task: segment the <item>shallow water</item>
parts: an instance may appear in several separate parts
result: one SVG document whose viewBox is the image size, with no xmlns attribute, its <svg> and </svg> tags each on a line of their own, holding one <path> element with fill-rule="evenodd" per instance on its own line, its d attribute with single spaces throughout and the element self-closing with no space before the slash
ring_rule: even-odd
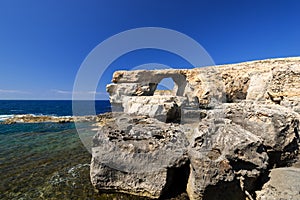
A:
<svg viewBox="0 0 300 200">
<path fill-rule="evenodd" d="M 0 187 L 0 199 L 132 199 L 136 197 L 126 195 L 106 194 L 99 194 L 93 188 L 90 182 L 89 175 L 89 171 L 91 155 L 82 144 L 75 128 L 74 124 L 40 123 L 38 124 L 20 124 L 6 125 L 0 124 L 0 178 L 1 182 Z M 94 133 L 90 131 L 90 125 L 83 127 L 93 135 Z"/>
</svg>

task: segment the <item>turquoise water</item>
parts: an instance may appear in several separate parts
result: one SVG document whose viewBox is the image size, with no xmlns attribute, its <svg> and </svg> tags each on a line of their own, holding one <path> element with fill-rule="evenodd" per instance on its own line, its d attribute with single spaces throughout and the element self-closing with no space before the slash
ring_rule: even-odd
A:
<svg viewBox="0 0 300 200">
<path fill-rule="evenodd" d="M 64 183 L 57 181 L 56 185 L 51 183 L 56 174 L 80 164 L 88 163 L 88 155 L 84 152 L 76 135 L 76 131 L 72 124 L 64 125 L 48 123 L 43 124 L 26 124 L 0 125 L 0 159 L 0 167 L 1 171 L 0 178 L 2 180 L 0 190 L 3 199 L 34 199 L 46 197 L 51 186 L 54 187 Z M 77 157 L 77 162 L 72 161 L 72 157 Z"/>
<path fill-rule="evenodd" d="M 100 194 L 94 190 L 90 182 L 89 175 L 89 169 L 91 156 L 81 142 L 74 124 L 70 123 L 58 124 L 60 123 L 36 123 L 34 124 L 14 124 L 10 125 L 0 124 L 0 199 L 17 199 L 19 200 L 40 199 L 133 199 L 134 198 L 126 195 L 104 194 Z M 57 116 L 72 115 L 71 111 L 71 101 L 0 101 L 0 116 L 4 116 L 8 117 L 14 114 L 57 115 Z M 82 123 L 77 127 L 84 136 L 90 137 L 95 134 L 90 123 Z M 97 113 L 101 113 L 109 110 L 109 102 L 98 102 L 97 107 Z"/>
<path fill-rule="evenodd" d="M 0 178 L 1 182 L 0 187 L 0 199 L 114 199 L 133 199 L 126 195 L 100 194 L 95 191 L 90 183 L 89 174 L 89 167 L 91 156 L 82 144 L 75 128 L 73 124 L 38 123 L 40 124 L 24 124 L 0 125 Z M 82 131 L 87 131 L 90 135 L 94 134 L 90 130 L 90 124 L 82 124 Z"/>
</svg>

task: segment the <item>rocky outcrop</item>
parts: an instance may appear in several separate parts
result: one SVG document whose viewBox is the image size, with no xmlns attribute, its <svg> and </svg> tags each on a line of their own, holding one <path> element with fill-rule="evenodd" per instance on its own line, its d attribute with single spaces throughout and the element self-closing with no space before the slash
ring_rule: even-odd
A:
<svg viewBox="0 0 300 200">
<path fill-rule="evenodd" d="M 207 110 L 205 118 L 201 119 L 196 130 L 192 132 L 185 132 L 190 142 L 188 155 L 191 163 L 191 171 L 187 188 L 190 199 L 237 199 L 254 198 L 254 193 L 261 181 L 260 178 L 271 168 L 281 166 L 285 166 L 292 162 L 297 156 L 298 152 L 298 143 L 299 115 L 289 109 L 275 105 L 267 105 L 250 102 L 241 102 L 239 103 L 223 104 L 218 108 L 211 110 Z"/>
<path fill-rule="evenodd" d="M 6 124 L 25 123 L 42 123 L 46 122 L 61 123 L 80 122 L 94 122 L 99 121 L 98 117 L 96 116 L 58 116 L 38 115 L 27 114 L 25 115 L 16 115 L 12 117 L 5 120 L 6 121 L 1 122 L 2 124 Z"/>
<path fill-rule="evenodd" d="M 158 70 L 118 71 L 114 73 L 112 84 L 107 86 L 113 108 L 113 115 L 111 119 L 104 118 L 100 119 L 99 132 L 93 139 L 91 174 L 92 183 L 99 190 L 129 193 L 152 198 L 163 198 L 177 195 L 173 192 L 186 191 L 190 199 L 264 199 L 274 184 L 266 179 L 271 169 L 271 182 L 274 168 L 292 166 L 299 167 L 299 125 L 300 115 L 299 111 L 300 91 L 300 58 L 287 58 L 285 59 L 275 59 L 187 70 Z M 158 84 L 165 78 L 171 78 L 176 86 L 167 92 L 158 90 Z M 299 192 L 294 184 L 292 194 Z M 272 190 L 275 196 L 280 194 Z M 278 186 L 278 191 L 285 188 Z"/>
<path fill-rule="evenodd" d="M 155 119 L 144 117 L 134 117 L 124 114 L 118 114 L 113 118 L 106 121 L 105 125 L 102 125 L 98 133 L 93 140 L 94 147 L 92 151 L 93 156 L 91 164 L 91 180 L 98 190 L 115 191 L 119 191 L 132 194 L 146 196 L 156 198 L 166 194 L 173 186 L 177 187 L 181 184 L 180 180 L 188 176 L 178 177 L 178 172 L 186 173 L 188 169 L 188 163 L 187 152 L 188 142 L 181 127 L 177 124 L 166 124 Z M 185 190 L 185 185 L 182 186 Z"/>
<path fill-rule="evenodd" d="M 282 106 L 276 105 L 269 105 L 261 104 L 253 102 L 241 102 L 237 104 L 223 104 L 225 111 L 226 118 L 230 119 L 233 123 L 238 124 L 248 131 L 257 136 L 263 140 L 264 147 L 269 155 L 270 159 L 271 159 L 269 163 L 272 165 L 274 164 L 278 166 L 286 165 L 293 157 L 297 156 L 298 152 L 298 146 L 299 136 L 298 132 L 300 115 L 292 110 Z"/>
<path fill-rule="evenodd" d="M 189 149 L 189 154 L 191 170 L 187 186 L 187 191 L 189 195 L 190 199 L 242 199 L 246 196 L 245 192 L 250 192 L 256 187 L 253 184 L 261 174 L 267 169 L 268 159 L 267 153 L 263 149 L 263 144 L 259 137 L 255 136 L 238 125 L 233 123 L 229 120 L 223 119 L 211 119 L 211 122 L 200 122 L 198 129 L 192 136 L 191 145 Z"/>
<path fill-rule="evenodd" d="M 115 107 L 122 110 L 127 103 L 124 99 L 128 96 L 133 97 L 150 96 L 154 96 L 158 84 L 165 78 L 172 78 L 175 84 L 174 88 L 169 88 L 172 92 L 173 96 L 185 97 L 187 101 L 187 106 L 197 107 L 198 106 L 207 106 L 217 100 L 222 103 L 227 102 L 234 102 L 243 100 L 258 101 L 283 105 L 291 108 L 297 110 L 299 109 L 300 85 L 300 69 L 299 67 L 300 57 L 291 58 L 274 59 L 219 66 L 215 67 L 198 68 L 187 70 L 172 69 L 168 70 L 147 70 L 125 71 L 118 71 L 114 73 L 112 83 L 107 86 L 107 90 L 110 95 L 110 101 Z"/>
</svg>

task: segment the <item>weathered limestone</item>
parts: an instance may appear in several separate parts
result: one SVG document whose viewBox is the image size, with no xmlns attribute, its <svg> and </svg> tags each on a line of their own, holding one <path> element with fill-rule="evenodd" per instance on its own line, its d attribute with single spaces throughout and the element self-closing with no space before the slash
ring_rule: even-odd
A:
<svg viewBox="0 0 300 200">
<path fill-rule="evenodd" d="M 179 178 L 175 172 L 185 172 L 184 168 L 188 167 L 187 150 L 188 142 L 185 137 L 182 129 L 179 125 L 173 124 L 166 124 L 155 119 L 143 117 L 131 117 L 133 116 L 118 113 L 116 117 L 106 121 L 105 125 L 101 126 L 100 130 L 93 140 L 94 146 L 92 149 L 91 176 L 91 180 L 93 184 L 97 189 L 102 190 L 123 192 L 132 194 L 157 198 L 174 188 L 174 184 L 180 184 L 182 183 L 174 181 Z"/>
<path fill-rule="evenodd" d="M 10 118 L 9 118 L 2 122 L 0 123 L 6 124 L 25 123 L 41 123 L 48 122 L 61 123 L 80 122 L 94 122 L 98 121 L 97 116 L 62 116 L 56 117 L 58 116 L 36 115 L 28 114 L 26 115 L 16 115 Z"/>
<path fill-rule="evenodd" d="M 147 115 L 150 117 L 155 118 L 161 121 L 166 122 L 173 122 L 177 121 L 180 122 L 181 114 L 180 115 L 181 109 L 181 107 L 186 104 L 186 98 L 182 97 L 178 97 L 169 95 L 170 96 L 162 96 L 164 97 L 156 96 L 133 97 L 124 97 L 123 108 L 124 106 L 124 112 L 129 114 L 140 115 Z"/>
<path fill-rule="evenodd" d="M 291 167 L 289 168 L 282 168 L 272 169 L 270 175 L 269 174 L 270 180 L 263 186 L 262 190 L 257 192 L 257 200 L 272 200 L 276 199 L 289 200 L 293 200 L 300 199 L 300 168 L 295 168 Z"/>
<path fill-rule="evenodd" d="M 218 67 L 198 68 L 187 70 L 180 69 L 162 70 L 148 70 L 126 71 L 118 71 L 114 73 L 113 78 L 114 83 L 107 86 L 107 90 L 110 95 L 110 101 L 115 107 L 116 111 L 124 111 L 124 104 L 126 104 L 126 97 L 136 96 L 137 99 L 143 96 L 153 96 L 160 81 L 165 78 L 173 78 L 175 85 L 171 94 L 186 98 L 186 102 L 185 107 L 206 107 L 215 104 L 215 101 L 222 103 L 227 102 L 233 102 L 242 100 L 259 101 L 283 105 L 299 111 L 300 83 L 299 74 L 300 76 L 299 62 L 300 64 L 300 57 L 295 58 L 274 59 L 219 66 Z M 146 116 L 150 111 L 149 109 L 148 112 L 144 112 Z"/>
<path fill-rule="evenodd" d="M 277 105 L 270 105 L 260 104 L 253 102 L 243 102 L 236 104 L 223 104 L 225 111 L 226 118 L 231 119 L 233 123 L 238 124 L 248 131 L 252 133 L 262 139 L 267 152 L 273 159 L 277 159 L 276 162 L 271 164 L 284 165 L 284 162 L 290 160 L 290 157 L 295 157 L 298 152 L 298 147 L 297 140 L 299 140 L 299 135 L 298 133 L 300 116 L 298 113 L 294 112 L 290 109 Z"/>
<path fill-rule="evenodd" d="M 211 119 L 210 122 L 204 121 L 200 123 L 197 131 L 193 134 L 189 151 L 191 170 L 187 187 L 187 192 L 191 200 L 204 198 L 207 199 L 242 199 L 246 196 L 245 192 L 249 192 L 255 188 L 253 184 L 256 180 L 267 167 L 268 156 L 266 152 L 264 151 L 261 139 L 250 132 L 246 131 L 243 127 L 233 123 L 227 119 Z"/>
<path fill-rule="evenodd" d="M 290 184 L 292 189 L 286 193 L 291 196 L 281 196 L 287 188 L 274 184 L 277 167 L 300 166 L 299 144 L 300 96 L 300 57 L 294 58 L 274 59 L 211 67 L 194 69 L 118 71 L 113 74 L 113 83 L 107 86 L 114 112 L 119 111 L 110 119 L 101 118 L 99 132 L 94 138 L 92 152 L 91 179 L 94 186 L 100 190 L 123 192 L 154 198 L 159 198 L 175 191 L 186 191 L 190 199 L 267 199 L 268 194 L 275 199 L 293 197 L 298 198 L 297 194 L 299 186 L 281 177 L 280 181 L 285 185 Z M 175 85 L 171 91 L 157 91 L 157 86 L 163 78 L 173 78 Z M 264 178 L 268 174 L 272 169 L 270 182 L 266 183 Z M 175 185 L 180 185 L 180 189 L 176 189 Z M 258 191 L 264 184 L 263 191 Z M 290 176 L 290 171 L 284 172 L 285 173 Z"/>
</svg>

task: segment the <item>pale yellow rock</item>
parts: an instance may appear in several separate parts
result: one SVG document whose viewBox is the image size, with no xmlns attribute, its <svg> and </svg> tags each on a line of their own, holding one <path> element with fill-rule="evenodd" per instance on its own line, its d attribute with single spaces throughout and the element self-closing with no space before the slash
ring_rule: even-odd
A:
<svg viewBox="0 0 300 200">
<path fill-rule="evenodd" d="M 166 92 L 159 91 L 155 88 L 163 78 L 173 78 L 175 85 L 173 91 L 167 94 L 176 96 L 185 97 L 187 102 L 187 107 L 209 107 L 219 103 L 232 102 L 238 102 L 244 100 L 257 101 L 275 104 L 281 104 L 297 111 L 300 109 L 299 104 L 293 105 L 289 102 L 300 102 L 300 57 L 288 58 L 271 59 L 224 65 L 190 69 L 176 69 L 154 70 L 116 71 L 113 76 L 113 80 L 114 84 L 108 85 L 107 89 L 110 94 L 110 99 L 112 104 L 121 105 L 124 101 L 124 97 L 129 96 L 165 96 Z"/>
</svg>

